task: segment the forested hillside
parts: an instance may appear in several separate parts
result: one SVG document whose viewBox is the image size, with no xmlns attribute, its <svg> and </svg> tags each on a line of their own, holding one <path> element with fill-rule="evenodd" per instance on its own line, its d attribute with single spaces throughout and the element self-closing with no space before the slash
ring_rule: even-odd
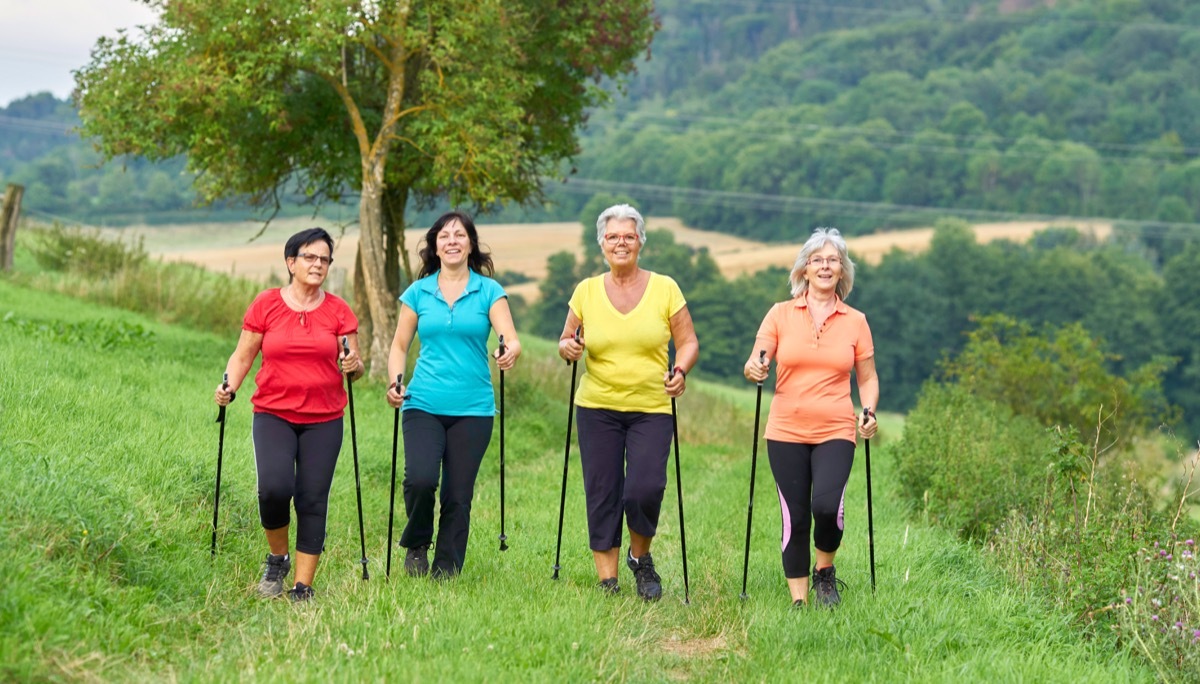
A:
<svg viewBox="0 0 1200 684">
<path fill-rule="evenodd" d="M 1200 213 L 1200 56 L 1200 5 L 1186 0 L 1119 2 L 1083 0 L 1030 11 L 999 13 L 997 7 L 1019 3 L 974 3 L 972 11 L 907 12 L 899 9 L 928 3 L 864 3 L 856 18 L 887 19 L 873 25 L 786 38 L 749 64 L 732 57 L 727 70 L 692 63 L 696 76 L 678 79 L 680 88 L 630 102 L 618 112 L 598 117 L 579 167 L 583 187 L 637 193 L 653 213 L 678 215 L 691 225 L 767 239 L 789 239 L 815 225 L 837 225 L 857 233 L 930 221 L 931 214 L 994 218 L 1019 214 L 1101 216 L 1157 223 L 1194 223 Z M 789 26 L 787 17 L 758 14 L 770 32 Z M 677 31 L 676 36 L 697 34 L 698 45 L 708 44 L 702 32 Z M 802 1 L 788 7 L 812 8 Z"/>
</svg>

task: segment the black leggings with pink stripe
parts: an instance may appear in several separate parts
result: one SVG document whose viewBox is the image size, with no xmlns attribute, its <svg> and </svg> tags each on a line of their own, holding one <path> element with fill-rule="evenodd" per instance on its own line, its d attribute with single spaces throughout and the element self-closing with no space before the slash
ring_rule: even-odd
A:
<svg viewBox="0 0 1200 684">
<path fill-rule="evenodd" d="M 814 545 L 820 551 L 832 553 L 840 547 L 844 528 L 844 494 L 852 466 L 855 448 L 854 441 L 838 440 L 812 445 L 767 440 L 768 456 L 779 494 L 782 516 L 782 560 L 786 578 L 791 579 L 809 577 L 811 566 L 809 539 L 811 527 Z"/>
</svg>

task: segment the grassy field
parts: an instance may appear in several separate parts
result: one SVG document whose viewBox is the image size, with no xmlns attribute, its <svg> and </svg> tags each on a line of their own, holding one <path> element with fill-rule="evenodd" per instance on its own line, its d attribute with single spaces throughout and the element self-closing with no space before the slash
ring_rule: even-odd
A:
<svg viewBox="0 0 1200 684">
<path fill-rule="evenodd" d="M 891 494 L 892 463 L 885 440 L 903 428 L 899 417 L 887 416 L 872 456 L 878 592 L 870 589 L 863 463 L 857 463 L 847 497 L 847 531 L 838 572 L 850 585 L 837 612 L 791 611 L 778 560 L 779 514 L 764 453 L 759 463 L 748 601 L 739 601 L 754 390 L 705 392 L 701 383 L 679 401 L 691 599 L 685 606 L 673 465 L 655 555 L 664 578 L 665 599 L 650 606 L 637 599 L 626 571 L 618 598 L 598 593 L 587 547 L 577 449 L 572 451 L 561 580 L 551 581 L 570 373 L 546 343 L 526 339 L 526 356 L 507 380 L 508 552 L 498 552 L 498 462 L 493 449 L 480 476 L 467 566 L 459 580 L 441 583 L 404 577 L 397 553 L 390 582 L 384 576 L 392 422 L 379 385 L 356 386 L 358 435 L 371 580 L 361 581 L 353 470 L 348 438 L 331 495 L 328 545 L 311 605 L 259 600 L 253 595 L 265 549 L 258 523 L 250 435 L 249 387 L 228 413 L 218 556 L 209 558 L 217 432 L 211 395 L 237 333 L 202 334 L 158 324 L 134 315 L 0 283 L 0 480 L 5 486 L 0 532 L 0 681 L 678 681 L 1047 681 L 1102 682 L 1153 681 L 1153 673 L 1128 656 L 1082 640 L 1064 616 L 1006 585 L 976 551 L 938 530 L 910 521 Z"/>
</svg>

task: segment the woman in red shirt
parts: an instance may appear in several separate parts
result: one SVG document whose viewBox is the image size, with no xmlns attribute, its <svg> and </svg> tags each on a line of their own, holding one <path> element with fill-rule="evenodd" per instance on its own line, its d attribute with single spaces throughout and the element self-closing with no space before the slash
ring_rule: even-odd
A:
<svg viewBox="0 0 1200 684">
<path fill-rule="evenodd" d="M 801 250 L 790 274 L 793 299 L 775 304 L 761 323 L 752 352 L 743 370 L 747 380 L 761 383 L 768 375 L 770 359 L 777 361 L 777 380 L 766 429 L 768 455 L 781 505 L 783 526 L 782 545 L 783 564 L 793 604 L 798 607 L 808 604 L 811 526 L 817 559 L 812 567 L 812 586 L 818 605 L 833 606 L 840 601 L 833 561 L 844 531 L 844 495 L 855 451 L 856 427 L 867 440 L 875 434 L 877 426 L 873 412 L 860 427 L 850 395 L 850 374 L 855 372 L 861 405 L 875 409 L 879 395 L 872 338 L 865 315 L 843 303 L 853 286 L 854 265 L 848 256 L 846 243 L 837 229 L 817 229 Z M 766 351 L 766 362 L 760 361 L 760 351 Z"/>
<path fill-rule="evenodd" d="M 321 289 L 332 263 L 333 239 L 324 229 L 314 227 L 291 236 L 283 249 L 290 284 L 261 292 L 247 310 L 238 344 L 226 367 L 230 387 L 217 386 L 215 402 L 223 407 L 231 401 L 261 351 L 262 363 L 255 379 L 253 435 L 258 484 L 259 511 L 269 547 L 259 594 L 265 597 L 282 596 L 285 579 L 291 568 L 289 549 L 290 506 L 294 503 L 296 514 L 296 573 L 289 597 L 298 602 L 313 597 L 312 583 L 324 544 L 328 496 L 343 437 L 343 414 L 347 401 L 343 373 L 356 380 L 365 371 L 358 353 L 357 319 L 344 300 Z M 350 353 L 342 356 L 341 337 L 348 336 Z"/>
</svg>

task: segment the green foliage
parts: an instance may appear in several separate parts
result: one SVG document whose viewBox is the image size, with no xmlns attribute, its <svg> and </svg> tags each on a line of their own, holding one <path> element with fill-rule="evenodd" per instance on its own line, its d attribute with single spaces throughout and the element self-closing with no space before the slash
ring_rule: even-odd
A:
<svg viewBox="0 0 1200 684">
<path fill-rule="evenodd" d="M 152 341 L 154 334 L 140 325 L 102 319 L 86 321 L 31 320 L 15 316 L 11 310 L 0 317 L 0 322 L 15 329 L 15 333 L 28 343 L 53 342 L 67 344 L 85 344 L 103 350 L 108 350 L 120 347 L 135 347 L 144 346 Z"/>
<path fill-rule="evenodd" d="M 1170 364 L 1163 360 L 1157 360 L 1123 378 L 1113 375 L 1107 366 L 1108 357 L 1101 344 L 1076 323 L 1035 335 L 1029 326 L 1002 315 L 982 317 L 977 328 L 969 333 L 967 346 L 960 355 L 944 364 L 944 375 L 972 394 L 1007 407 L 1014 414 L 1028 416 L 1043 425 L 1071 426 L 1084 434 L 1086 443 L 1118 445 L 1153 428 L 1171 415 L 1161 388 L 1163 374 Z"/>
<path fill-rule="evenodd" d="M 81 276 L 97 278 L 109 276 L 125 269 L 137 269 L 142 267 L 148 258 L 140 240 L 128 246 L 118 241 L 103 238 L 99 231 L 66 228 L 56 221 L 50 228 L 34 231 L 34 237 L 29 247 L 38 265 L 47 270 L 76 274 Z"/>
<path fill-rule="evenodd" d="M 908 416 L 903 437 L 893 448 L 901 497 L 907 504 L 933 521 L 972 539 L 987 539 L 1011 510 L 1028 507 L 1039 499 L 1049 463 L 1050 441 L 1043 428 L 1029 417 L 1015 415 L 1008 407 L 975 395 L 958 385 L 931 384 L 925 387 L 916 407 Z"/>
</svg>

